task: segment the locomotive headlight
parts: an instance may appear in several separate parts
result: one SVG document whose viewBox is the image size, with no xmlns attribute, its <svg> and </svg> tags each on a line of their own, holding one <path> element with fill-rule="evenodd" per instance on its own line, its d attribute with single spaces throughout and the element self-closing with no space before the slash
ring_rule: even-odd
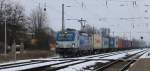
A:
<svg viewBox="0 0 150 71">
<path fill-rule="evenodd" d="M 73 42 L 72 47 L 75 47 L 75 44 Z"/>
</svg>

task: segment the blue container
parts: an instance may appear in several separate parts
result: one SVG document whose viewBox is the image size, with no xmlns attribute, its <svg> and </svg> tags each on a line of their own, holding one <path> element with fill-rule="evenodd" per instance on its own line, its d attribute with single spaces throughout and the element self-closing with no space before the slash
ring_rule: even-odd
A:
<svg viewBox="0 0 150 71">
<path fill-rule="evenodd" d="M 109 37 L 102 37 L 102 48 L 109 48 Z"/>
<path fill-rule="evenodd" d="M 116 46 L 116 39 L 113 37 L 109 37 L 109 48 L 115 48 Z"/>
<path fill-rule="evenodd" d="M 126 48 L 130 48 L 132 46 L 132 42 L 130 40 L 126 40 L 125 44 Z"/>
<path fill-rule="evenodd" d="M 124 40 L 123 42 L 124 48 L 127 48 L 128 47 L 128 43 L 127 40 Z"/>
<path fill-rule="evenodd" d="M 80 48 L 89 48 L 90 47 L 90 43 L 89 36 L 84 35 L 80 35 Z"/>
<path fill-rule="evenodd" d="M 125 48 L 129 48 L 130 47 L 130 43 L 129 40 L 124 40 L 124 42 L 123 43 Z"/>
</svg>

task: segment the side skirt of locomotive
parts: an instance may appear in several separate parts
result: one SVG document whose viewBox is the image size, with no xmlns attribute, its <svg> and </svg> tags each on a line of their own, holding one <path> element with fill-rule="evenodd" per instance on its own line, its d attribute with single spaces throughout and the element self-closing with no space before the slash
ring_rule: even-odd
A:
<svg viewBox="0 0 150 71">
<path fill-rule="evenodd" d="M 84 49 L 74 48 L 56 48 L 56 53 L 63 57 L 76 57 L 89 55 L 93 54 L 92 50 L 90 49 L 86 50 L 88 49 Z"/>
</svg>

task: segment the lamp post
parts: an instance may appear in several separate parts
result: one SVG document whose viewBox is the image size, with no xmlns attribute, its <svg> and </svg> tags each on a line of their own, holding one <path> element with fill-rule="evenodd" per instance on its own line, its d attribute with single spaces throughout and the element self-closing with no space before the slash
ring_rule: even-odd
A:
<svg viewBox="0 0 150 71">
<path fill-rule="evenodd" d="M 64 30 L 64 4 L 62 4 L 62 33 Z"/>
<path fill-rule="evenodd" d="M 7 29 L 6 22 L 6 18 L 5 21 L 0 21 L 1 22 L 5 22 L 4 25 L 4 55 L 8 54 L 7 53 Z"/>
<path fill-rule="evenodd" d="M 46 0 L 45 0 L 44 9 L 44 11 L 48 10 L 46 8 Z"/>
<path fill-rule="evenodd" d="M 62 5 L 62 32 L 63 32 L 65 28 L 65 24 L 64 21 L 65 23 L 64 17 L 64 13 L 65 9 L 63 8 L 68 7 L 72 7 L 70 6 L 65 6 L 63 3 Z"/>
<path fill-rule="evenodd" d="M 6 56 L 7 52 L 7 20 L 6 11 L 5 14 L 5 46 L 4 53 Z"/>
</svg>

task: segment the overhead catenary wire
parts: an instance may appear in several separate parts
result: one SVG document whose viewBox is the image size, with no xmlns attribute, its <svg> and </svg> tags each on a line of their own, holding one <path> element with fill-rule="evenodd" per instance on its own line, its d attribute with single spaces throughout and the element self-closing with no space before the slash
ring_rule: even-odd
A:
<svg viewBox="0 0 150 71">
<path fill-rule="evenodd" d="M 56 11 L 54 12 L 61 15 L 61 9 L 59 9 L 59 10 L 52 6 L 53 5 L 48 5 L 49 8 L 53 10 L 50 11 Z M 65 16 L 66 18 L 66 16 L 71 18 L 72 16 L 73 15 L 69 15 L 66 11 L 64 12 Z"/>
<path fill-rule="evenodd" d="M 90 15 L 96 19 L 99 19 L 101 17 L 100 14 L 100 13 L 93 12 L 90 8 L 87 7 L 89 6 L 86 6 L 85 2 L 81 1 L 80 3 L 78 0 L 72 0 L 75 1 L 76 5 L 79 5 L 79 7 L 82 11 L 83 9 L 85 13 L 86 10 L 86 13 Z M 133 5 L 135 5 L 133 6 L 137 5 L 137 1 L 136 4 L 134 0 L 133 4 L 134 3 Z M 94 3 L 97 5 L 99 6 L 101 4 L 96 4 L 97 3 L 99 2 Z M 107 19 L 113 19 L 115 18 L 111 18 L 107 17 Z M 135 25 L 133 26 L 136 27 L 136 23 L 134 23 L 134 19 L 133 22 Z M 124 1 L 127 2 L 133 2 L 131 1 Z M 117 1 L 120 2 L 125 2 L 123 1 Z M 137 18 L 135 21 L 138 20 Z M 83 7 L 84 5 L 85 7 L 86 8 Z M 128 21 L 130 20 L 125 20 Z M 140 18 L 139 20 L 141 20 Z M 86 15 L 85 14 L 85 16 L 86 16 Z M 87 16 L 87 18 L 88 18 L 88 17 Z M 118 19 L 119 19 L 119 18 L 118 17 Z"/>
<path fill-rule="evenodd" d="M 97 21 L 100 17 L 100 14 L 96 13 L 91 10 L 89 10 L 84 1 L 79 2 L 76 0 L 72 0 L 75 1 L 78 5 L 82 6 L 78 8 L 82 9 L 81 10 L 85 12 L 86 10 L 86 14 L 87 13 L 92 16 L 96 18 L 97 16 Z M 100 7 L 98 3 L 97 6 L 99 6 Z M 97 2 L 96 1 L 96 3 L 97 3 Z"/>
</svg>

